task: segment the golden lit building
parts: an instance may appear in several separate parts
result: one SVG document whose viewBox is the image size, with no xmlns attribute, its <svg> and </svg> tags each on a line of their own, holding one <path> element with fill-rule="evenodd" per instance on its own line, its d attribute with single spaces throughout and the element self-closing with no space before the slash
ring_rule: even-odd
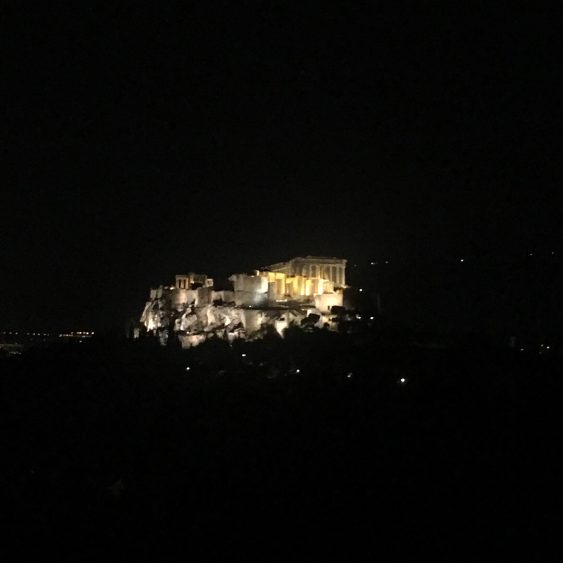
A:
<svg viewBox="0 0 563 563">
<path fill-rule="evenodd" d="M 323 313 L 328 313 L 333 306 L 342 306 L 345 275 L 346 259 L 307 256 L 294 258 L 288 261 L 274 264 L 250 274 L 235 274 L 228 279 L 233 282 L 234 288 L 235 304 L 239 306 L 266 307 L 277 307 L 285 305 L 314 307 Z"/>
<path fill-rule="evenodd" d="M 159 335 L 163 343 L 173 334 L 177 335 L 184 347 L 194 346 L 213 335 L 228 339 L 254 337 L 269 327 L 274 327 L 281 335 L 285 329 L 294 324 L 298 325 L 305 320 L 314 319 L 315 326 L 334 328 L 333 307 L 342 307 L 346 279 L 345 274 L 346 260 L 326 257 L 305 256 L 274 264 L 251 273 L 236 273 L 229 278 L 233 285 L 233 289 L 215 290 L 213 279 L 203 274 L 190 273 L 176 275 L 174 286 L 162 286 L 152 289 L 140 320 L 147 330 Z"/>
</svg>

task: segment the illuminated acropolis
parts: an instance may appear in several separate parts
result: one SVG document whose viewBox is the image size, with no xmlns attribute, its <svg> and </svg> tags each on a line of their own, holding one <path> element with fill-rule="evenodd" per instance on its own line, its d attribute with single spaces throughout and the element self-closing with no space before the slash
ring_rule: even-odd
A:
<svg viewBox="0 0 563 563">
<path fill-rule="evenodd" d="M 162 286 L 152 289 L 140 320 L 148 332 L 156 334 L 164 344 L 172 334 L 176 334 L 184 348 L 196 345 L 213 335 L 231 341 L 237 338 L 258 338 L 273 329 L 281 335 L 291 325 L 334 329 L 333 307 L 342 307 L 346 280 L 345 276 L 346 260 L 337 258 L 305 256 L 274 264 L 249 273 L 237 273 L 228 277 L 233 287 L 229 289 L 215 289 L 213 279 L 204 274 L 176 274 L 174 286 Z"/>
</svg>

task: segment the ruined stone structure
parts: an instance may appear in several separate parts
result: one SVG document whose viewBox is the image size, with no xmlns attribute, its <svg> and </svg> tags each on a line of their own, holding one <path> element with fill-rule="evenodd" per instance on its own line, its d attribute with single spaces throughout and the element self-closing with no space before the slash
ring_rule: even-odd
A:
<svg viewBox="0 0 563 563">
<path fill-rule="evenodd" d="M 234 273 L 229 279 L 233 285 L 232 290 L 215 290 L 213 279 L 201 274 L 189 273 L 176 276 L 175 286 L 161 286 L 151 291 L 140 320 L 146 330 L 158 335 L 163 344 L 173 335 L 177 335 L 184 348 L 196 345 L 212 335 L 231 341 L 236 338 L 256 338 L 273 329 L 283 336 L 283 330 L 292 325 L 311 326 L 334 328 L 332 308 L 342 306 L 345 277 L 346 260 L 341 259 L 308 256 L 294 258 L 286 262 L 277 263 L 250 273 Z"/>
<path fill-rule="evenodd" d="M 346 260 L 334 258 L 308 256 L 304 258 L 300 257 L 294 258 L 288 261 L 274 264 L 267 267 L 267 269 L 273 272 L 282 272 L 289 276 L 306 276 L 312 279 L 316 278 L 329 280 L 333 283 L 335 287 L 345 288 L 345 276 Z"/>
</svg>

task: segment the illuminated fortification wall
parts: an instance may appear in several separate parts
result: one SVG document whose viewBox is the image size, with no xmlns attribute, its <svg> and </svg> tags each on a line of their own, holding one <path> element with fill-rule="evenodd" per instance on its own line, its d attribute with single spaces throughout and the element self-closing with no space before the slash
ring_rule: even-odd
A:
<svg viewBox="0 0 563 563">
<path fill-rule="evenodd" d="M 174 286 L 161 286 L 151 291 L 140 320 L 148 332 L 156 333 L 164 344 L 171 335 L 177 335 L 184 347 L 196 345 L 212 335 L 224 338 L 230 341 L 236 338 L 257 338 L 271 328 L 280 333 L 293 324 L 333 328 L 332 307 L 342 307 L 346 263 L 344 259 L 307 256 L 294 258 L 286 262 L 277 263 L 253 272 L 233 274 L 229 279 L 233 285 L 233 290 L 215 290 L 213 279 L 203 274 L 190 273 L 176 275 Z"/>
</svg>

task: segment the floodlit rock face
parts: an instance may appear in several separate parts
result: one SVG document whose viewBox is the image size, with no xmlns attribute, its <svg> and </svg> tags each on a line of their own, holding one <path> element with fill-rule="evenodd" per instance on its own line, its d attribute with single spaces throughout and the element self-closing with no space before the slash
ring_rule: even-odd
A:
<svg viewBox="0 0 563 563">
<path fill-rule="evenodd" d="M 233 274 L 229 279 L 233 285 L 232 290 L 215 290 L 213 279 L 205 275 L 192 273 L 175 275 L 175 286 L 162 286 L 152 289 L 141 316 L 140 321 L 147 331 L 156 335 L 163 345 L 169 342 L 170 337 L 176 336 L 183 347 L 196 346 L 211 336 L 227 340 L 260 338 L 269 331 L 274 331 L 283 336 L 284 330 L 291 326 L 335 328 L 331 313 L 332 307 L 342 307 L 346 260 L 334 258 L 312 257 L 297 258 L 248 273 Z"/>
</svg>

